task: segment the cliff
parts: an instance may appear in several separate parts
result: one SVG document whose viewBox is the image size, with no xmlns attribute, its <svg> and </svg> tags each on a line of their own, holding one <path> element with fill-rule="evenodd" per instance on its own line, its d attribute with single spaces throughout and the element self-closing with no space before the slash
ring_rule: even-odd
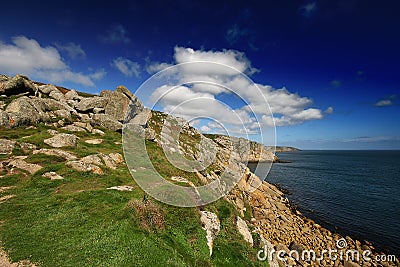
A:
<svg viewBox="0 0 400 267">
<path fill-rule="evenodd" d="M 297 261 L 289 257 L 290 249 L 298 252 L 313 249 L 320 255 L 324 249 L 337 249 L 337 240 L 345 240 L 346 248 L 362 251 L 367 249 L 378 255 L 371 244 L 333 233 L 301 215 L 298 211 L 290 206 L 284 194 L 274 186 L 257 178 L 242 162 L 247 160 L 256 162 L 276 160 L 274 154 L 260 144 L 243 139 L 225 136 L 203 135 L 182 119 L 168 116 L 164 113 L 147 109 L 127 88 L 120 86 L 113 91 L 105 90 L 98 95 L 90 95 L 54 86 L 34 82 L 23 76 L 11 77 L 0 75 L 0 197 L 1 245 L 8 256 L 0 250 L 0 260 L 13 261 L 27 265 L 54 266 L 97 266 L 101 265 L 120 266 L 153 266 L 157 265 L 194 266 L 265 266 L 265 261 L 257 259 L 258 252 L 264 248 L 284 251 L 281 258 L 273 257 L 268 259 L 270 266 L 379 266 L 376 260 L 355 262 L 345 259 L 330 260 L 326 257 Z M 227 195 L 211 203 L 189 208 L 170 206 L 156 200 L 139 186 L 137 178 L 152 179 L 148 174 L 150 167 L 141 166 L 143 158 L 136 158 L 137 168 L 131 168 L 129 161 L 139 150 L 122 151 L 127 140 L 122 140 L 121 134 L 126 128 L 144 137 L 146 152 L 154 169 L 172 184 L 189 188 L 195 198 L 188 203 L 203 203 L 196 196 L 202 197 L 201 186 L 214 183 Z M 174 155 L 199 165 L 187 165 L 189 171 L 173 165 Z M 229 180 L 224 179 L 225 173 L 240 175 L 237 185 L 230 190 Z M 387 266 L 398 266 L 398 261 Z"/>
</svg>

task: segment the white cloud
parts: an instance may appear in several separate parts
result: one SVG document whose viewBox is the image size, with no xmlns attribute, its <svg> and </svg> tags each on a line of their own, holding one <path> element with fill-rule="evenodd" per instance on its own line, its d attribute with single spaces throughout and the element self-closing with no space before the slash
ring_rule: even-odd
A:
<svg viewBox="0 0 400 267">
<path fill-rule="evenodd" d="M 169 66 L 170 68 L 173 64 L 164 63 L 156 62 L 151 62 L 146 66 L 146 70 L 149 74 L 153 74 L 168 68 Z"/>
<path fill-rule="evenodd" d="M 328 107 L 324 112 L 324 113 L 329 114 L 333 114 L 334 110 L 333 107 Z"/>
<path fill-rule="evenodd" d="M 135 62 L 132 61 L 126 58 L 120 57 L 118 57 L 111 62 L 111 66 L 115 67 L 117 69 L 126 76 L 130 77 L 135 76 L 135 77 L 139 77 L 141 68 L 139 63 Z"/>
<path fill-rule="evenodd" d="M 390 106 L 394 104 L 392 100 L 388 99 L 383 99 L 385 100 L 380 100 L 375 103 L 374 106 L 379 107 L 383 107 Z"/>
<path fill-rule="evenodd" d="M 0 72 L 4 72 L 8 74 L 15 74 L 19 73 L 45 80 L 52 83 L 71 82 L 87 86 L 95 86 L 92 75 L 95 74 L 84 74 L 80 72 L 75 72 L 65 63 L 57 49 L 51 46 L 43 47 L 34 39 L 29 39 L 24 36 L 20 36 L 12 38 L 12 44 L 7 44 L 0 42 Z"/>
<path fill-rule="evenodd" d="M 68 43 L 63 45 L 56 43 L 55 46 L 61 51 L 63 51 L 67 53 L 70 58 L 75 59 L 80 58 L 82 59 L 86 57 L 86 53 L 85 52 L 81 47 L 81 46 L 72 42 L 70 42 Z"/>
<path fill-rule="evenodd" d="M 225 35 L 226 40 L 231 44 L 235 44 L 240 39 L 248 34 L 248 30 L 246 29 L 242 29 L 237 25 L 239 24 L 234 24 L 228 29 Z"/>
<path fill-rule="evenodd" d="M 131 41 L 128 35 L 128 33 L 124 26 L 120 24 L 114 24 L 109 27 L 104 35 L 100 36 L 100 41 L 107 43 L 114 44 L 123 43 L 127 44 Z"/>
<path fill-rule="evenodd" d="M 274 121 L 277 126 L 287 126 L 299 124 L 312 120 L 322 119 L 325 114 L 333 113 L 333 107 L 328 107 L 325 111 L 312 107 L 313 103 L 312 99 L 291 92 L 285 88 L 276 89 L 269 85 L 255 84 L 240 72 L 254 73 L 254 69 L 243 53 L 233 50 L 211 51 L 195 50 L 190 48 L 176 47 L 174 51 L 175 64 L 200 61 L 202 64 L 188 64 L 178 65 L 174 72 L 168 73 L 177 76 L 179 86 L 175 87 L 167 84 L 159 85 L 152 93 L 149 102 L 153 103 L 159 100 L 158 105 L 161 105 L 163 110 L 186 119 L 192 119 L 196 117 L 210 118 L 214 122 L 209 122 L 202 130 L 221 132 L 221 128 L 216 125 L 223 125 L 232 133 L 246 134 L 259 132 L 260 128 L 274 126 Z M 214 62 L 235 67 L 238 71 L 234 71 L 217 64 L 210 64 L 206 62 Z M 171 66 L 166 63 L 156 63 L 157 68 L 161 66 Z M 230 98 L 226 103 L 220 101 L 221 97 L 225 99 Z M 233 102 L 237 103 L 235 107 L 228 106 Z"/>
</svg>

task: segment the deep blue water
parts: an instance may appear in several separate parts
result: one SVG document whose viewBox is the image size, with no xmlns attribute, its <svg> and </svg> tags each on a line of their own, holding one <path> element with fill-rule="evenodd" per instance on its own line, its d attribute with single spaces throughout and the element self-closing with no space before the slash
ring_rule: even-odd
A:
<svg viewBox="0 0 400 267">
<path fill-rule="evenodd" d="M 291 163 L 277 163 L 273 165 L 265 180 L 272 183 L 279 183 L 281 187 L 290 191 L 291 195 L 287 196 L 299 209 L 304 215 L 313 219 L 324 226 L 339 233 L 349 235 L 358 239 L 370 241 L 379 248 L 400 255 L 400 151 L 298 151 L 300 152 L 277 153 L 278 158 L 291 161 Z M 254 169 L 254 164 L 249 164 L 249 169 Z"/>
</svg>

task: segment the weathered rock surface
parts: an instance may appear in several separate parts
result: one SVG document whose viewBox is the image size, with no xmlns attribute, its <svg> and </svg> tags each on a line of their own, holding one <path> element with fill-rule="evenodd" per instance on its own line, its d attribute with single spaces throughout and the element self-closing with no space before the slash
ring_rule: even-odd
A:
<svg viewBox="0 0 400 267">
<path fill-rule="evenodd" d="M 61 127 L 61 129 L 72 132 L 85 132 L 87 131 L 83 128 L 73 125 L 66 125 L 68 126 Z"/>
<path fill-rule="evenodd" d="M 77 141 L 77 137 L 76 136 L 72 134 L 67 134 L 61 133 L 56 135 L 51 138 L 43 140 L 45 141 L 43 142 L 55 148 L 66 147 L 71 147 L 76 146 Z"/>
<path fill-rule="evenodd" d="M 42 154 L 55 156 L 63 158 L 66 160 L 74 160 L 78 158 L 73 154 L 69 152 L 63 150 L 57 149 L 47 149 L 41 148 L 43 149 L 35 150 L 34 149 L 33 154 Z"/>
<path fill-rule="evenodd" d="M 17 95 L 23 93 L 28 93 L 34 95 L 37 90 L 37 89 L 33 82 L 29 80 L 26 76 L 18 75 L 14 77 L 10 77 L 3 75 L 2 76 L 0 80 L 0 95 L 6 95 L 8 96 L 13 95 Z"/>
<path fill-rule="evenodd" d="M 216 214 L 208 211 L 200 211 L 201 213 L 201 221 L 203 228 L 206 232 L 207 244 L 209 248 L 211 257 L 213 250 L 213 242 L 215 238 L 218 234 L 220 230 L 220 222 Z"/>
<path fill-rule="evenodd" d="M 125 185 L 123 186 L 115 186 L 107 188 L 109 190 L 127 191 L 131 191 L 134 189 L 132 188 L 134 187 Z"/>
<path fill-rule="evenodd" d="M 80 100 L 81 98 L 75 90 L 71 90 L 69 91 L 64 95 L 66 100 Z"/>
<path fill-rule="evenodd" d="M 102 139 L 87 139 L 89 140 L 85 140 L 85 143 L 97 145 L 102 143 L 105 141 Z"/>
<path fill-rule="evenodd" d="M 253 246 L 253 239 L 246 222 L 238 216 L 237 217 L 237 228 L 240 234 L 243 236 L 244 240 Z"/>
<path fill-rule="evenodd" d="M 103 172 L 101 168 L 93 164 L 91 164 L 85 163 L 81 161 L 70 161 L 66 163 L 66 165 L 77 171 L 82 172 L 88 172 L 90 171 L 96 174 L 103 174 Z"/>
<path fill-rule="evenodd" d="M 11 140 L 4 139 L 0 139 L 0 154 L 11 154 L 13 151 L 16 142 Z"/>
<path fill-rule="evenodd" d="M 114 120 L 116 119 L 111 116 L 106 114 L 93 114 L 91 118 L 94 125 L 97 125 L 108 129 L 113 131 L 117 131 L 122 130 L 122 123 L 118 121 Z"/>
<path fill-rule="evenodd" d="M 24 170 L 32 174 L 33 174 L 42 168 L 43 167 L 37 164 L 27 163 L 24 159 L 18 158 L 14 158 L 9 162 L 9 166 L 10 166 Z"/>
<path fill-rule="evenodd" d="M 99 97 L 95 96 L 96 97 L 90 97 L 81 99 L 81 100 L 75 107 L 76 110 L 84 112 L 91 110 L 92 110 L 95 108 L 104 108 L 107 104 L 109 100 L 109 99 L 103 97 Z"/>
<path fill-rule="evenodd" d="M 55 172 L 47 172 L 42 175 L 42 176 L 51 180 L 60 180 L 64 179 L 63 177 Z"/>
</svg>

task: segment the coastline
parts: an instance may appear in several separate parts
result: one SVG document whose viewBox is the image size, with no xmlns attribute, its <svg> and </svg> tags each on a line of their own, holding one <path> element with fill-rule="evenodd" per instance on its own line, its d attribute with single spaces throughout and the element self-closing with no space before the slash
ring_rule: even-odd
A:
<svg viewBox="0 0 400 267">
<path fill-rule="evenodd" d="M 280 260 L 276 257 L 270 260 L 270 266 L 274 266 L 274 262 L 284 266 L 288 266 L 296 264 L 300 264 L 300 266 L 383 266 L 400 266 L 397 256 L 395 262 L 385 261 L 384 263 L 376 259 L 385 254 L 381 251 L 376 249 L 372 243 L 354 238 L 349 236 L 342 235 L 336 231 L 332 231 L 314 221 L 301 213 L 298 208 L 291 205 L 284 193 L 280 191 L 277 187 L 263 180 L 258 188 L 254 186 L 261 180 L 254 182 L 258 177 L 249 171 L 247 175 L 239 182 L 238 187 L 228 196 L 228 200 L 237 206 L 240 212 L 248 212 L 244 206 L 240 204 L 241 201 L 249 203 L 251 208 L 251 218 L 249 218 L 250 224 L 254 227 L 254 231 L 260 234 L 262 245 L 268 247 L 270 251 L 286 251 L 284 260 Z M 335 250 L 345 255 L 347 251 L 357 251 L 360 259 L 342 258 L 339 257 L 333 261 L 325 254 L 327 250 Z M 315 260 L 304 260 L 295 261 L 289 257 L 291 251 L 296 251 L 301 255 L 303 251 L 315 251 Z M 362 256 L 365 251 L 372 251 L 367 260 L 364 260 Z M 342 242 L 346 245 L 342 248 L 338 247 L 338 242 Z M 241 194 L 241 191 L 246 192 L 246 194 Z"/>
</svg>

